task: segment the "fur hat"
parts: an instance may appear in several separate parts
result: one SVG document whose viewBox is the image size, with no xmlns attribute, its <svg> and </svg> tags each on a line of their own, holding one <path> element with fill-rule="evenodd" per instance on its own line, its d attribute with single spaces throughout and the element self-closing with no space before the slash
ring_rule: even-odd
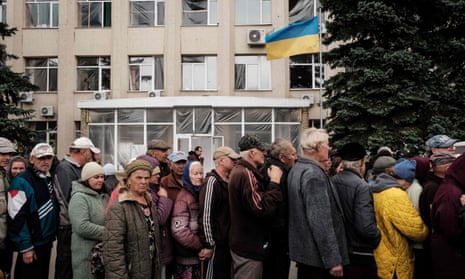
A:
<svg viewBox="0 0 465 279">
<path fill-rule="evenodd" d="M 103 175 L 105 174 L 104 170 L 102 166 L 95 162 L 89 162 L 85 164 L 81 172 L 81 176 L 80 181 L 86 181 L 91 178 L 100 174 Z"/>
<path fill-rule="evenodd" d="M 415 178 L 416 162 L 415 160 L 409 160 L 402 158 L 397 161 L 394 167 L 394 172 L 396 176 L 411 183 L 413 182 Z"/>
</svg>

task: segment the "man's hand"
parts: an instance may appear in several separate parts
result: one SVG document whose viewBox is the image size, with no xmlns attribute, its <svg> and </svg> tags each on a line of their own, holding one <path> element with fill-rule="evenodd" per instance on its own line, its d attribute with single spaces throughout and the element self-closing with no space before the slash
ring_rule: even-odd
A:
<svg viewBox="0 0 465 279">
<path fill-rule="evenodd" d="M 464 206 L 465 204 L 465 194 L 462 194 L 460 198 L 461 205 Z"/>
<path fill-rule="evenodd" d="M 160 187 L 158 193 L 157 191 L 158 196 L 168 197 L 168 194 L 166 189 L 162 187 Z"/>
<path fill-rule="evenodd" d="M 25 264 L 29 264 L 33 263 L 34 260 L 37 260 L 37 258 L 34 250 L 29 250 L 31 251 L 24 252 L 22 255 L 23 261 Z"/>
<path fill-rule="evenodd" d="M 200 260 L 207 260 L 211 258 L 213 254 L 213 249 L 211 249 L 203 248 L 198 254 Z"/>
<path fill-rule="evenodd" d="M 343 277 L 343 267 L 340 263 L 339 265 L 337 265 L 331 268 L 329 272 L 332 276 L 337 277 Z"/>
<path fill-rule="evenodd" d="M 273 182 L 277 184 L 280 184 L 281 177 L 282 175 L 282 171 L 279 167 L 272 165 L 268 168 L 267 172 L 271 182 Z"/>
</svg>

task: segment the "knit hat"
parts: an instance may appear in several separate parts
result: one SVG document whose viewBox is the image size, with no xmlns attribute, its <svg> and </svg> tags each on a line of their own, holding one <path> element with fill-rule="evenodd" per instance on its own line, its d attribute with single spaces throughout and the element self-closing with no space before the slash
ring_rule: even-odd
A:
<svg viewBox="0 0 465 279">
<path fill-rule="evenodd" d="M 4 154 L 13 153 L 17 153 L 16 148 L 13 143 L 9 140 L 3 137 L 0 137 L 0 153 Z"/>
<path fill-rule="evenodd" d="M 407 160 L 402 158 L 397 161 L 394 167 L 394 172 L 396 176 L 411 183 L 414 181 L 415 177 L 416 161 L 414 160 Z"/>
<path fill-rule="evenodd" d="M 356 142 L 346 143 L 338 152 L 339 156 L 345 161 L 358 161 L 366 157 L 366 151 L 364 147 L 360 144 Z"/>
<path fill-rule="evenodd" d="M 244 151 L 249 150 L 254 148 L 258 149 L 262 151 L 266 150 L 266 146 L 265 145 L 260 139 L 257 135 L 244 135 L 240 140 L 238 144 L 240 151 Z"/>
<path fill-rule="evenodd" d="M 456 158 L 453 154 L 449 153 L 437 153 L 432 155 L 431 154 L 430 159 L 429 159 L 432 165 L 432 166 L 436 166 L 448 164 L 453 162 Z"/>
<path fill-rule="evenodd" d="M 134 160 L 125 166 L 125 173 L 126 177 L 129 177 L 134 171 L 139 170 L 145 170 L 149 172 L 150 174 L 152 173 L 152 169 L 151 164 L 144 160 Z"/>
<path fill-rule="evenodd" d="M 95 162 L 89 162 L 85 164 L 83 168 L 82 168 L 80 181 L 86 181 L 91 178 L 98 175 L 103 175 L 106 173 L 105 172 L 102 166 Z"/>
<path fill-rule="evenodd" d="M 396 160 L 392 157 L 388 156 L 379 156 L 375 161 L 373 165 L 373 174 L 377 174 L 385 172 L 385 169 L 393 166 L 396 164 Z"/>
<path fill-rule="evenodd" d="M 103 166 L 104 172 L 105 175 L 107 176 L 115 174 L 116 170 L 115 166 L 113 164 L 109 163 L 108 163 Z"/>
<path fill-rule="evenodd" d="M 152 167 L 152 169 L 158 166 L 159 166 L 159 162 L 156 159 L 149 155 L 141 155 L 137 157 L 136 156 L 136 160 L 143 160 L 148 162 Z"/>
</svg>

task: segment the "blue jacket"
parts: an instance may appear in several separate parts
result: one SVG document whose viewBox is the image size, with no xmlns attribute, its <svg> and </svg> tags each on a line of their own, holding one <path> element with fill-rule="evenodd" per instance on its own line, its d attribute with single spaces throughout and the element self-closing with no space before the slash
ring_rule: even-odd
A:
<svg viewBox="0 0 465 279">
<path fill-rule="evenodd" d="M 8 210 L 9 216 L 8 235 L 19 252 L 25 252 L 31 250 L 36 246 L 51 245 L 55 238 L 58 221 L 58 209 L 56 197 L 53 188 L 51 177 L 45 176 L 29 166 L 26 171 L 16 177 L 8 189 L 8 202 L 9 206 Z"/>
</svg>

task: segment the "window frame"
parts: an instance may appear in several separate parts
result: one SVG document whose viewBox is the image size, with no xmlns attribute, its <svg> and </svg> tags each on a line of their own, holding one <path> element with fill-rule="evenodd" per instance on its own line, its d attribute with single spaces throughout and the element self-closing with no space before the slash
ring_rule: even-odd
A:
<svg viewBox="0 0 465 279">
<path fill-rule="evenodd" d="M 255 90 L 260 91 L 265 91 L 272 90 L 271 75 L 271 61 L 267 60 L 265 55 L 235 55 L 234 68 L 235 66 L 234 81 L 235 81 L 234 88 L 236 90 L 251 91 Z M 239 89 L 238 85 L 239 81 L 237 76 L 239 69 L 238 65 L 245 65 L 244 76 L 244 87 Z M 256 67 L 257 70 L 256 75 L 257 83 L 258 83 L 256 88 L 251 85 L 248 77 L 252 74 L 254 74 L 250 72 L 253 71 L 253 67 Z M 243 63 L 237 60 L 244 60 L 249 57 L 250 63 Z M 257 59 L 257 61 L 252 61 L 253 59 Z"/>
<path fill-rule="evenodd" d="M 112 0 L 77 0 L 78 23 L 78 27 L 85 28 L 100 28 L 111 27 L 112 13 L 111 11 L 112 7 Z M 96 4 L 100 4 L 100 9 L 99 24 L 92 24 L 92 6 L 95 6 Z M 84 7 L 84 5 L 87 5 L 87 22 L 85 25 L 83 21 L 84 13 L 81 12 Z"/>
<path fill-rule="evenodd" d="M 130 26 L 164 26 L 165 24 L 165 5 L 166 1 L 164 0 L 131 0 L 129 1 L 130 21 Z M 153 22 L 150 24 L 138 24 L 134 23 L 134 19 L 136 15 L 144 14 L 142 10 L 141 12 L 134 11 L 134 7 L 133 5 L 137 2 L 152 2 L 153 4 Z M 163 4 L 162 18 L 160 20 L 159 16 L 160 10 L 159 12 L 160 7 L 159 4 Z"/>
<path fill-rule="evenodd" d="M 183 11 L 182 17 L 183 25 L 185 26 L 208 25 L 218 25 L 218 0 L 201 0 L 202 2 L 206 2 L 206 9 L 200 10 L 202 9 L 194 10 L 187 10 L 184 8 L 188 5 L 185 5 L 186 1 L 194 1 L 192 0 L 184 0 L 182 1 Z M 206 13 L 206 22 L 197 23 L 193 22 L 187 22 L 186 19 L 189 19 L 188 15 L 191 14 L 197 14 L 200 13 Z"/>
<path fill-rule="evenodd" d="M 319 54 L 305 54 L 301 55 L 291 56 L 289 59 L 289 85 L 290 89 L 317 89 L 324 88 L 325 69 L 324 65 L 320 65 L 319 60 Z M 311 75 L 311 87 L 293 87 L 292 80 L 292 66 L 306 66 L 310 67 Z M 303 62 L 294 62 L 296 58 L 306 57 L 306 56 L 310 57 L 311 62 L 307 63 Z M 320 70 L 322 70 L 322 77 L 320 80 Z"/>
<path fill-rule="evenodd" d="M 156 55 L 152 56 L 129 56 L 128 62 L 129 72 L 129 91 L 141 91 L 164 90 L 164 59 L 163 55 Z M 150 68 L 151 71 L 150 76 L 151 83 L 150 88 L 146 89 L 142 89 L 143 80 L 144 75 L 140 74 L 143 72 L 140 67 Z M 138 86 L 133 86 L 136 82 L 132 81 L 133 76 L 132 75 L 133 71 L 132 71 L 131 67 L 138 67 Z M 131 62 L 131 59 L 146 59 L 151 58 L 152 59 L 150 63 L 143 63 Z M 161 75 L 161 77 L 158 77 L 161 83 L 161 86 L 157 86 L 157 75 Z M 161 63 L 161 73 L 158 72 L 156 65 Z M 156 59 L 160 59 L 162 61 L 157 62 Z"/>
<path fill-rule="evenodd" d="M 77 91 L 98 91 L 111 90 L 111 56 L 76 56 L 77 86 Z M 79 71 L 84 71 L 86 70 L 88 71 L 93 70 L 97 70 L 98 76 L 97 75 L 98 83 L 98 88 L 94 89 L 87 86 L 87 89 L 81 89 L 80 84 L 84 84 L 86 80 L 80 80 L 80 76 Z M 96 59 L 97 63 L 93 65 L 89 65 L 79 66 L 80 59 Z M 108 70 L 108 88 L 104 88 L 103 85 L 104 70 Z M 108 59 L 108 64 L 102 63 L 105 59 Z"/>
<path fill-rule="evenodd" d="M 0 23 L 8 24 L 7 23 L 7 0 L 0 0 Z"/>
<path fill-rule="evenodd" d="M 57 89 L 58 83 L 58 57 L 25 57 L 25 71 L 31 78 L 31 83 L 35 84 L 33 78 L 35 75 L 31 73 L 35 70 L 45 70 L 46 72 L 46 86 L 45 90 L 40 89 L 36 91 L 45 92 L 57 92 L 58 88 Z M 30 62 L 34 59 L 35 60 L 46 60 L 46 66 L 28 66 L 28 62 Z M 54 84 L 55 90 L 50 90 L 51 84 L 51 79 L 54 75 L 51 73 L 52 69 L 56 71 Z M 56 66 L 53 65 L 53 60 L 57 61 L 55 62 Z"/>
<path fill-rule="evenodd" d="M 239 0 L 235 0 L 235 25 L 267 25 L 272 24 L 272 0 Z M 256 3 L 258 1 L 258 11 L 259 15 L 255 16 L 251 13 L 255 10 L 250 6 Z"/>
<path fill-rule="evenodd" d="M 182 80 L 182 91 L 213 91 L 217 90 L 218 86 L 218 61 L 216 55 L 182 55 L 181 61 L 181 65 L 182 71 L 181 70 Z M 196 85 L 196 81 L 199 82 L 195 75 L 201 73 L 198 68 L 202 68 L 203 82 L 203 88 L 197 87 Z M 201 62 L 185 62 L 185 60 L 190 59 L 196 59 L 201 58 L 204 60 Z M 190 78 L 190 87 L 188 87 L 186 83 Z M 209 87 L 209 84 L 214 86 Z M 190 72 L 190 77 L 188 75 Z"/>
<path fill-rule="evenodd" d="M 52 0 L 48 1 L 42 0 L 25 0 L 25 18 L 26 22 L 25 23 L 26 27 L 31 28 L 58 28 L 59 22 L 59 0 Z M 48 5 L 48 12 L 49 14 L 44 17 L 48 17 L 48 22 L 44 24 L 40 23 L 42 19 L 40 5 Z M 31 14 L 34 10 L 29 7 L 36 6 L 36 19 L 37 23 L 33 24 L 32 14 Z"/>
</svg>

